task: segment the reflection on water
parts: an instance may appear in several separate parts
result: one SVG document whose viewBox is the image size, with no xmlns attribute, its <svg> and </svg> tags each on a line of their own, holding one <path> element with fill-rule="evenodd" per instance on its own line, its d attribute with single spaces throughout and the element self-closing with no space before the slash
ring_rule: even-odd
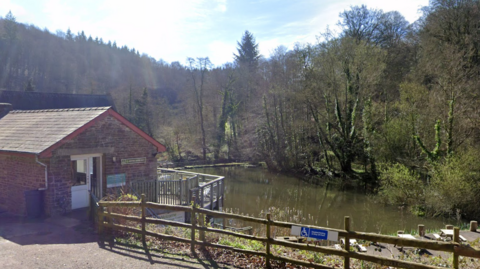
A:
<svg viewBox="0 0 480 269">
<path fill-rule="evenodd" d="M 225 197 L 224 208 L 259 217 L 264 217 L 261 213 L 275 208 L 276 213 L 272 214 L 281 220 L 334 228 L 343 228 L 344 216 L 350 216 L 351 222 L 351 229 L 358 231 L 385 233 L 394 233 L 398 230 L 412 231 L 417 229 L 417 224 L 424 224 L 427 229 L 439 229 L 445 227 L 445 221 L 438 219 L 427 219 L 414 216 L 405 209 L 394 207 L 386 207 L 381 204 L 377 204 L 364 194 L 347 191 L 338 191 L 331 187 L 327 189 L 325 187 L 313 185 L 292 177 L 268 172 L 267 169 L 235 167 L 226 167 L 222 168 L 207 168 L 194 170 L 195 172 L 219 175 L 225 176 Z M 284 216 L 280 216 L 281 212 L 287 212 Z"/>
</svg>

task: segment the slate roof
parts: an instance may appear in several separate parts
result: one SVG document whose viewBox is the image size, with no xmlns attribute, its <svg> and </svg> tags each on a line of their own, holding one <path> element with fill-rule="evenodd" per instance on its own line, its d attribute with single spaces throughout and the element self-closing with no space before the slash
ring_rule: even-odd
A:
<svg viewBox="0 0 480 269">
<path fill-rule="evenodd" d="M 65 93 L 28 92 L 24 91 L 16 91 L 0 90 L 0 103 L 8 103 L 12 104 L 14 110 L 32 110 L 51 109 L 74 108 L 101 107 L 109 106 L 115 108 L 113 101 L 110 95 L 69 94 Z"/>
<path fill-rule="evenodd" d="M 91 108 L 50 109 L 44 110 L 16 110 L 12 111 L 0 120 L 0 151 L 7 151 L 39 154 L 91 121 L 109 109 L 111 107 L 95 107 Z"/>
</svg>

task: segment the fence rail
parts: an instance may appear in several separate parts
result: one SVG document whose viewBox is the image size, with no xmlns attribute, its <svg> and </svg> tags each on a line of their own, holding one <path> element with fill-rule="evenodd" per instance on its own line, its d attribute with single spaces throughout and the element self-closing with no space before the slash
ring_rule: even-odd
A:
<svg viewBox="0 0 480 269">
<path fill-rule="evenodd" d="M 345 229 L 334 229 L 270 220 L 270 214 L 267 214 L 267 219 L 257 218 L 197 208 L 196 206 L 183 206 L 159 204 L 146 201 L 146 196 L 142 195 L 141 202 L 98 202 L 100 210 L 98 210 L 99 230 L 101 234 L 105 227 L 140 234 L 145 246 L 145 236 L 151 236 L 162 239 L 187 243 L 191 243 L 191 252 L 195 253 L 195 246 L 209 247 L 227 249 L 237 252 L 265 257 L 268 268 L 271 260 L 277 260 L 303 266 L 315 268 L 333 268 L 324 265 L 293 259 L 272 254 L 270 250 L 272 245 L 278 245 L 291 248 L 316 252 L 344 257 L 344 268 L 350 268 L 350 258 L 376 263 L 385 266 L 392 266 L 400 268 L 430 269 L 439 267 L 366 254 L 359 253 L 350 251 L 349 239 L 362 239 L 375 242 L 394 244 L 406 247 L 412 247 L 450 252 L 453 256 L 452 263 L 452 268 L 459 268 L 459 256 L 480 258 L 480 251 L 459 243 L 459 228 L 454 228 L 454 242 L 443 242 L 416 240 L 378 234 L 350 231 L 350 217 L 345 217 Z M 339 236 L 345 238 L 344 249 L 340 250 L 326 247 L 283 241 L 272 238 L 270 231 L 272 226 L 287 228 L 298 225 L 318 229 L 324 229 L 338 232 Z M 206 227 L 203 222 L 203 214 L 222 218 L 243 220 L 258 223 L 266 226 L 266 236 L 264 237 L 244 234 L 225 230 Z M 205 242 L 205 232 L 210 232 L 223 234 L 245 239 L 258 241 L 265 244 L 265 251 L 246 250 L 228 246 Z M 182 211 L 192 214 L 191 224 L 145 217 L 146 208 Z M 147 231 L 146 224 L 158 224 L 191 229 L 191 238 L 189 239 Z M 120 207 L 141 208 L 142 217 L 119 214 L 109 212 L 111 207 Z M 120 219 L 139 222 L 141 225 L 141 229 L 113 223 L 113 219 Z M 199 241 L 195 239 L 197 230 L 199 234 Z"/>
</svg>

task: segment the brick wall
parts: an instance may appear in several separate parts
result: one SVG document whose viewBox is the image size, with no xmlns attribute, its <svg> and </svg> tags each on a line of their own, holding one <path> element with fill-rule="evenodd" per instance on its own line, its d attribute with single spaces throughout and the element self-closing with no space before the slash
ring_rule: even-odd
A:
<svg viewBox="0 0 480 269">
<path fill-rule="evenodd" d="M 71 154 L 91 154 L 102 153 L 104 165 L 103 178 L 103 186 L 106 191 L 105 175 L 109 175 L 126 173 L 127 186 L 131 180 L 145 180 L 156 179 L 156 160 L 153 154 L 157 148 L 110 115 L 96 122 L 96 123 L 73 139 L 67 142 L 57 149 L 53 151 L 53 156 L 49 159 L 42 159 L 41 162 L 48 163 L 49 169 L 49 188 L 45 196 L 46 210 L 47 214 L 54 215 L 62 213 L 71 209 L 71 188 L 73 181 L 70 169 Z M 121 159 L 133 158 L 146 157 L 146 164 L 141 164 L 121 165 Z M 112 161 L 114 156 L 117 162 Z"/>
<path fill-rule="evenodd" d="M 71 155 L 103 153 L 103 187 L 106 192 L 105 175 L 121 174 L 126 173 L 127 185 L 133 180 L 147 180 L 156 179 L 156 160 L 153 154 L 157 148 L 110 115 L 100 120 L 96 120 L 95 124 L 76 137 L 70 140 L 54 151 L 51 158 L 44 158 L 38 160 L 48 166 L 48 189 L 44 196 L 45 211 L 46 215 L 58 215 L 71 210 L 71 188 L 73 184 L 71 169 Z M 4 207 L 12 213 L 24 215 L 26 213 L 24 191 L 44 188 L 44 167 L 36 163 L 34 155 L 26 155 L 22 156 L 0 153 L 0 207 Z M 139 164 L 121 165 L 121 159 L 137 158 L 146 156 L 146 164 Z M 114 156 L 117 162 L 112 161 Z"/>
<path fill-rule="evenodd" d="M 34 155 L 28 155 L 6 154 L 2 153 L 0 156 L 0 206 L 12 213 L 20 215 L 26 215 L 26 210 L 24 192 L 30 190 L 36 190 L 40 188 L 44 188 L 45 182 L 45 172 L 44 167 L 36 163 Z"/>
</svg>

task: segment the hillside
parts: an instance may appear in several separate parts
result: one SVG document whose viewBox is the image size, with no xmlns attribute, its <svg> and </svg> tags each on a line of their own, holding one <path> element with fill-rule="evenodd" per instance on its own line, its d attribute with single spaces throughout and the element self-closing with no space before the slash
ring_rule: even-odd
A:
<svg viewBox="0 0 480 269">
<path fill-rule="evenodd" d="M 233 64 L 213 68 L 207 57 L 187 60 L 184 64 L 159 62 L 128 47 L 118 48 L 114 42 L 88 37 L 83 33 L 53 33 L 17 22 L 12 14 L 0 22 L 0 88 L 11 90 L 30 90 L 75 93 L 111 93 L 115 100 L 118 111 L 144 130 L 166 144 L 170 160 L 201 159 L 229 159 L 246 158 L 266 162 L 270 169 L 284 172 L 293 171 L 316 175 L 331 174 L 342 175 L 342 186 L 354 185 L 379 194 L 383 202 L 408 206 L 418 214 L 450 214 L 458 217 L 479 214 L 480 210 L 473 205 L 480 199 L 479 166 L 476 161 L 479 157 L 480 57 L 480 5 L 478 1 L 457 1 L 435 0 L 422 10 L 423 16 L 411 25 L 398 11 L 385 12 L 362 6 L 354 6 L 338 15 L 341 31 L 337 34 L 326 30 L 322 35 L 323 39 L 314 44 L 299 44 L 292 50 L 279 46 L 268 60 L 260 56 L 253 33 L 246 31 L 239 41 Z"/>
</svg>

